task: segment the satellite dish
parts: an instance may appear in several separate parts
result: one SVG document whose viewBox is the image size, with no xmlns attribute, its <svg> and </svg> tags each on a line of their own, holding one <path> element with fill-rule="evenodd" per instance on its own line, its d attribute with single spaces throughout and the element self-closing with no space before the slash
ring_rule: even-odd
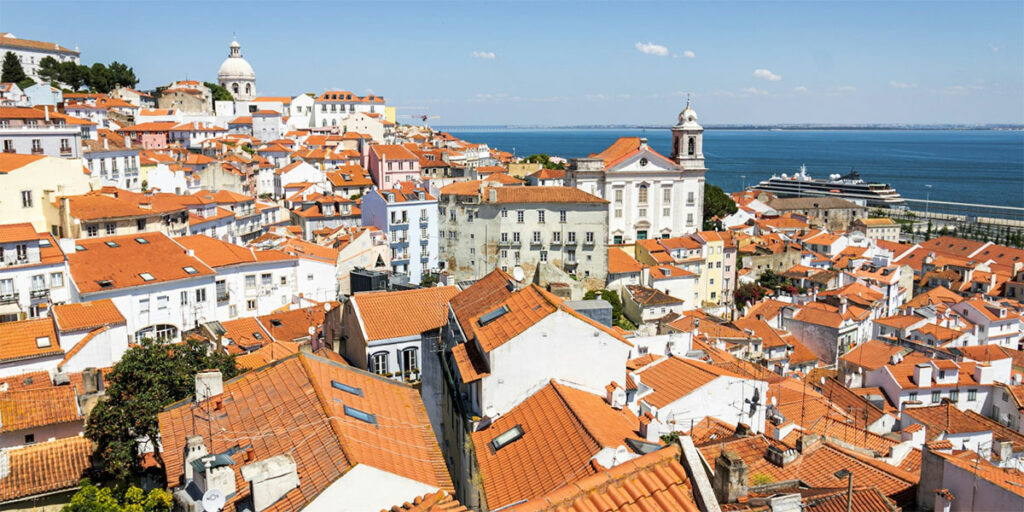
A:
<svg viewBox="0 0 1024 512">
<path fill-rule="evenodd" d="M 513 270 L 513 277 L 516 281 L 521 282 L 526 277 L 522 268 L 518 266 L 516 266 Z"/>
<path fill-rule="evenodd" d="M 307 331 L 310 336 L 314 335 L 316 331 L 316 328 L 313 326 L 309 326 L 308 331 Z"/>
<path fill-rule="evenodd" d="M 324 303 L 324 308 L 325 312 L 329 312 L 331 309 L 331 305 L 330 303 L 326 303 L 325 305 Z"/>
<path fill-rule="evenodd" d="M 212 488 L 205 492 L 202 498 L 202 504 L 204 512 L 220 512 L 225 504 L 226 499 L 224 494 L 220 489 Z"/>
<path fill-rule="evenodd" d="M 777 404 L 776 397 L 774 396 L 772 396 L 770 401 L 772 406 L 776 406 Z"/>
</svg>

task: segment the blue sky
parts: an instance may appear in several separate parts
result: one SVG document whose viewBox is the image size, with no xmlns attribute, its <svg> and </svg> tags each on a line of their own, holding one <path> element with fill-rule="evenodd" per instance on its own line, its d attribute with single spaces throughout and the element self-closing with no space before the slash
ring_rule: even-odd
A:
<svg viewBox="0 0 1024 512">
<path fill-rule="evenodd" d="M 0 31 L 80 48 L 84 62 L 119 60 L 132 66 L 146 89 L 185 77 L 213 81 L 234 33 L 257 74 L 257 91 L 269 95 L 290 95 L 336 88 L 383 95 L 403 113 L 421 112 L 424 106 L 442 125 L 671 123 L 690 92 L 703 123 L 1024 123 L 1024 2 L 789 2 L 715 3 L 437 2 L 399 3 L 358 2 L 57 2 L 4 0 L 0 6 Z"/>
</svg>

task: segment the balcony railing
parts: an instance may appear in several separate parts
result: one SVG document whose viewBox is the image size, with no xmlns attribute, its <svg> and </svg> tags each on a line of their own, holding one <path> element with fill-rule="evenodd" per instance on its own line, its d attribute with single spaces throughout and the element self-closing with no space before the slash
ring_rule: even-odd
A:
<svg viewBox="0 0 1024 512">
<path fill-rule="evenodd" d="M 30 297 L 32 300 L 45 299 L 49 297 L 49 289 L 34 289 L 30 291 Z"/>
<path fill-rule="evenodd" d="M 227 302 L 229 299 L 229 293 L 225 292 L 223 293 L 217 293 L 216 298 L 217 302 Z"/>
<path fill-rule="evenodd" d="M 7 304 L 14 303 L 18 302 L 19 298 L 19 292 L 8 292 L 6 293 L 0 293 L 0 304 Z"/>
<path fill-rule="evenodd" d="M 5 153 L 14 153 L 17 151 L 12 147 L 7 147 L 3 149 L 4 154 Z"/>
<path fill-rule="evenodd" d="M 44 154 L 44 149 L 42 148 L 32 148 L 31 151 L 32 154 Z"/>
<path fill-rule="evenodd" d="M 73 149 L 69 147 L 64 147 L 60 148 L 60 154 L 63 156 L 68 156 L 73 154 Z"/>
</svg>

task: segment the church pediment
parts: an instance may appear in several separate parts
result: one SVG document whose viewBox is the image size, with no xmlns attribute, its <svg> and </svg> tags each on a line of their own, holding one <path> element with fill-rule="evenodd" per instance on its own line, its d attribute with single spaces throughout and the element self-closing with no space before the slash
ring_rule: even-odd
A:
<svg viewBox="0 0 1024 512">
<path fill-rule="evenodd" d="M 607 172 L 678 172 L 683 169 L 674 162 L 649 148 L 645 148 L 626 158 L 607 169 Z"/>
</svg>

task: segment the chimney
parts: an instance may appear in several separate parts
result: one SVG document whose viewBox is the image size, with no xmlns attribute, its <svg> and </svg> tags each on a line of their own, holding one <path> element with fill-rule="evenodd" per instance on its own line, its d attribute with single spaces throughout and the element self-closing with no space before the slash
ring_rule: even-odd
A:
<svg viewBox="0 0 1024 512">
<path fill-rule="evenodd" d="M 210 490 L 215 489 L 221 491 L 224 496 L 230 496 L 236 493 L 235 473 L 232 468 L 233 460 L 225 454 L 208 454 L 192 462 L 193 481 L 201 492 L 205 493 Z"/>
<path fill-rule="evenodd" d="M 606 386 L 606 401 L 613 409 L 621 410 L 625 404 L 626 400 L 626 394 L 624 390 L 614 382 L 613 382 Z"/>
<path fill-rule="evenodd" d="M 49 123 L 50 119 L 49 107 L 48 105 L 44 105 L 44 117 L 47 124 Z"/>
<path fill-rule="evenodd" d="M 296 463 L 291 454 L 281 454 L 261 461 L 242 466 L 241 471 L 243 480 L 250 483 L 250 491 L 254 512 L 261 512 L 272 505 L 300 484 L 298 476 Z"/>
<path fill-rule="evenodd" d="M 797 440 L 797 450 L 802 454 L 806 454 L 810 453 L 819 447 L 821 442 L 820 436 L 813 434 L 805 434 Z"/>
<path fill-rule="evenodd" d="M 201 402 L 209 398 L 223 393 L 223 381 L 221 372 L 218 370 L 203 370 L 196 374 L 195 381 L 195 392 L 196 402 Z"/>
<path fill-rule="evenodd" d="M 715 495 L 720 503 L 734 503 L 747 497 L 749 482 L 748 468 L 744 461 L 737 454 L 724 450 L 715 460 L 715 467 L 713 485 Z"/>
<path fill-rule="evenodd" d="M 108 150 L 109 148 L 109 142 L 108 138 L 104 135 L 102 136 L 103 140 L 103 145 L 105 150 Z"/>
<path fill-rule="evenodd" d="M 497 199 L 497 192 L 496 188 L 492 187 L 488 187 L 488 202 L 494 203 Z"/>
<path fill-rule="evenodd" d="M 204 443 L 202 436 L 187 436 L 184 451 L 184 474 L 186 482 L 194 479 L 194 475 L 192 462 L 200 459 L 208 454 L 207 449 Z"/>
<path fill-rule="evenodd" d="M 931 363 L 920 363 L 915 365 L 914 372 L 914 383 L 920 387 L 930 387 L 932 380 L 932 373 L 933 369 Z"/>
<path fill-rule="evenodd" d="M 771 463 L 778 467 L 783 468 L 795 460 L 800 455 L 797 451 L 791 448 L 784 450 L 776 445 L 770 445 L 766 451 L 766 459 Z"/>
<path fill-rule="evenodd" d="M 980 385 L 991 385 L 993 382 L 993 369 L 989 364 L 981 363 L 977 363 L 974 372 L 974 378 Z"/>
<path fill-rule="evenodd" d="M 847 313 L 848 305 L 848 298 L 846 297 L 841 297 L 840 300 L 839 314 L 846 316 L 844 315 Z"/>
<path fill-rule="evenodd" d="M 84 369 L 82 373 L 83 381 L 83 393 L 87 395 L 97 393 L 103 390 L 102 374 L 94 367 L 89 367 Z"/>
<path fill-rule="evenodd" d="M 1008 461 L 1012 458 L 1013 454 L 1013 446 L 1011 441 L 999 441 L 995 443 L 995 450 L 994 450 L 999 457 L 1001 461 Z"/>
</svg>

